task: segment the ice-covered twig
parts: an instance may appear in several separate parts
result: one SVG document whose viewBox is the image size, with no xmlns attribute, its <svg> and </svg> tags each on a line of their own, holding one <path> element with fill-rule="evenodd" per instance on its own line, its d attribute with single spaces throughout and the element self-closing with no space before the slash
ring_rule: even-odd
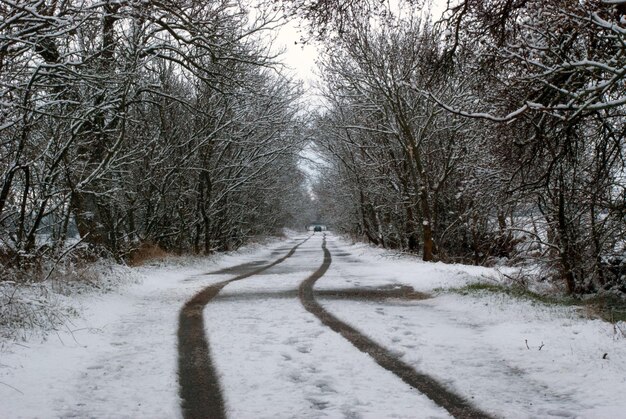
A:
<svg viewBox="0 0 626 419">
<path fill-rule="evenodd" d="M 56 267 L 63 258 L 70 252 L 74 249 L 87 238 L 90 234 L 91 233 L 87 233 L 87 234 L 74 244 L 71 246 L 58 257 L 55 261 L 52 267 L 46 276 L 44 280 L 44 282 L 48 280 L 56 268 Z"/>
<path fill-rule="evenodd" d="M 0 384 L 1 384 L 12 389 L 21 394 L 24 395 L 24 393 L 20 390 L 15 387 L 3 382 L 0 382 Z"/>
</svg>

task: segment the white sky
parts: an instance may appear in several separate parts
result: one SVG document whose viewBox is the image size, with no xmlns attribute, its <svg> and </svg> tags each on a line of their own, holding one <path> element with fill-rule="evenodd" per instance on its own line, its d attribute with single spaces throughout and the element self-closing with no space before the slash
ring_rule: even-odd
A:
<svg viewBox="0 0 626 419">
<path fill-rule="evenodd" d="M 316 68 L 316 60 L 320 53 L 321 46 L 313 41 L 304 44 L 300 41 L 302 36 L 306 34 L 306 28 L 300 28 L 298 20 L 292 20 L 281 28 L 276 41 L 278 47 L 285 50 L 282 59 L 286 66 L 292 69 L 295 76 L 303 81 L 307 87 L 310 87 L 312 82 L 317 79 L 315 74 Z"/>
<path fill-rule="evenodd" d="M 286 66 L 292 69 L 294 76 L 298 78 L 304 82 L 304 86 L 308 89 L 312 89 L 315 83 L 319 79 L 316 74 L 317 70 L 316 61 L 323 46 L 315 41 L 311 41 L 305 45 L 300 42 L 302 35 L 307 35 L 307 30 L 303 23 L 295 19 L 282 26 L 279 32 L 276 41 L 276 48 L 285 50 L 282 59 Z M 437 17 L 441 16 L 446 7 L 447 0 L 432 0 L 432 14 Z M 314 92 L 309 92 L 310 96 Z"/>
<path fill-rule="evenodd" d="M 281 27 L 275 40 L 276 51 L 283 50 L 282 61 L 289 69 L 295 78 L 301 80 L 306 91 L 303 100 L 303 105 L 314 109 L 323 106 L 323 99 L 316 95 L 315 86 L 319 81 L 316 61 L 324 48 L 322 44 L 312 40 L 305 44 L 300 42 L 303 35 L 307 35 L 307 29 L 304 22 L 294 19 Z M 300 166 L 312 182 L 323 169 L 315 152 L 310 149 L 305 149 L 301 154 L 302 158 Z M 438 18 L 446 8 L 446 0 L 432 0 L 432 14 Z"/>
</svg>

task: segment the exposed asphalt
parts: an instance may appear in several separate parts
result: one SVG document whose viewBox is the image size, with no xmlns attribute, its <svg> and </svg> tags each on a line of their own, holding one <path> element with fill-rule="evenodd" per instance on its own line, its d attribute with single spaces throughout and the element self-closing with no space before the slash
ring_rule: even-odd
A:
<svg viewBox="0 0 626 419">
<path fill-rule="evenodd" d="M 317 317 L 323 324 L 342 336 L 358 349 L 371 356 L 378 365 L 392 373 L 443 408 L 456 418 L 491 418 L 468 401 L 445 387 L 429 375 L 417 371 L 386 349 L 330 313 L 319 304 L 315 297 L 373 300 L 388 298 L 423 299 L 429 296 L 414 291 L 411 287 L 371 288 L 313 291 L 314 285 L 328 270 L 332 262 L 332 256 L 326 245 L 325 233 L 322 245 L 324 260 L 320 267 L 301 284 L 297 292 L 291 291 L 276 293 L 245 293 L 224 297 L 228 299 L 255 299 L 260 297 L 291 298 L 298 296 L 305 309 Z M 209 345 L 205 332 L 203 317 L 203 309 L 229 283 L 248 278 L 261 273 L 291 257 L 302 244 L 308 240 L 310 236 L 289 250 L 287 254 L 271 263 L 264 261 L 251 262 L 223 269 L 209 274 L 237 274 L 233 278 L 208 286 L 196 294 L 183 306 L 179 316 L 178 341 L 179 367 L 178 371 L 182 413 L 185 419 L 219 419 L 226 418 L 224 403 L 217 374 L 210 355 Z"/>
<path fill-rule="evenodd" d="M 322 323 L 338 333 L 361 351 L 368 354 L 382 367 L 389 371 L 445 409 L 456 418 L 491 418 L 491 416 L 479 410 L 465 399 L 449 390 L 428 375 L 416 371 L 409 365 L 399 359 L 389 351 L 361 333 L 356 329 L 340 320 L 325 309 L 316 301 L 313 289 L 315 282 L 323 276 L 329 268 L 332 262 L 331 254 L 326 245 L 325 236 L 322 246 L 324 254 L 324 260 L 320 268 L 302 283 L 299 288 L 299 297 L 306 310 L 315 315 Z M 364 290 L 364 295 L 368 294 L 369 290 Z M 359 291 L 353 291 L 358 297 Z"/>
<path fill-rule="evenodd" d="M 269 264 L 257 268 L 258 263 L 254 262 L 238 265 L 227 269 L 214 272 L 209 274 L 234 273 L 240 273 L 233 278 L 215 284 L 205 288 L 192 297 L 183 307 L 179 315 L 178 338 L 178 368 L 179 390 L 182 411 L 184 419 L 219 419 L 226 418 L 223 399 L 217 375 L 210 354 L 208 341 L 204 330 L 203 309 L 225 286 L 232 282 L 241 280 L 259 274 L 272 267 L 277 265 L 293 255 L 299 246 L 308 240 L 307 238 L 296 245 L 284 256 Z"/>
</svg>

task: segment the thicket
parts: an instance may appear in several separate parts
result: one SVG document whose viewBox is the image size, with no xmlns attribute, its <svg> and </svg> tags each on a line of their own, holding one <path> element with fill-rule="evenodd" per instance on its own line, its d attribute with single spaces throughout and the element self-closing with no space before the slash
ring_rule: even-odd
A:
<svg viewBox="0 0 626 419">
<path fill-rule="evenodd" d="M 279 227 L 297 223 L 307 199 L 298 165 L 298 154 L 303 146 L 298 113 L 299 87 L 284 75 L 268 44 L 273 29 L 282 23 L 282 14 L 267 8 L 249 9 L 244 2 L 179 0 L 169 1 L 27 1 L 0 1 L 0 281 L 43 279 L 55 263 L 73 259 L 94 260 L 103 256 L 128 261 L 138 249 L 154 246 L 169 252 L 206 253 L 238 247 L 252 236 L 276 232 Z"/>
<path fill-rule="evenodd" d="M 326 105 L 312 127 L 316 148 L 326 161 L 316 192 L 324 212 L 338 229 L 379 245 L 423 254 L 423 259 L 494 264 L 505 258 L 510 263 L 542 267 L 540 276 L 556 281 L 569 294 L 611 290 L 626 292 L 626 176 L 625 168 L 626 102 L 626 5 L 623 1 L 463 0 L 447 2 L 447 11 L 433 22 L 421 1 L 403 1 L 397 8 L 386 2 L 324 1 L 285 1 L 287 9 L 310 20 L 313 36 L 322 40 L 328 48 L 321 64 Z"/>
<path fill-rule="evenodd" d="M 558 283 L 570 294 L 609 290 L 626 291 L 626 175 L 624 162 L 626 126 L 626 5 L 623 1 L 461 0 L 450 2 L 442 18 L 431 19 L 422 0 L 391 2 L 343 0 L 266 0 L 251 10 L 244 2 L 183 0 L 167 1 L 0 1 L 0 280 L 40 278 L 61 261 L 107 257 L 129 261 L 139 249 L 202 253 L 235 248 L 254 235 L 269 233 L 284 225 L 300 225 L 310 202 L 298 164 L 298 154 L 310 138 L 325 164 L 315 190 L 320 213 L 339 230 L 380 245 L 423 254 L 423 259 L 483 263 L 516 263 L 543 267 L 541 275 Z M 286 13 L 300 15 L 310 21 L 313 36 L 325 42 L 321 66 L 326 108 L 306 121 L 298 108 L 299 88 L 285 76 L 266 43 Z"/>
</svg>

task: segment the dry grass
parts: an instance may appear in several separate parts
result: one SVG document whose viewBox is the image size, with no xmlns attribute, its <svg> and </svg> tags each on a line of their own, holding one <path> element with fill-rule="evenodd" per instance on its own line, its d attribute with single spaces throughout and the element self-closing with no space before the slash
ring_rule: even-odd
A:
<svg viewBox="0 0 626 419">
<path fill-rule="evenodd" d="M 128 259 L 128 266 L 140 266 L 148 262 L 155 260 L 161 260 L 171 255 L 156 244 L 149 242 L 144 242 L 139 245 L 139 247 L 130 252 L 130 255 Z"/>
<path fill-rule="evenodd" d="M 589 317 L 594 318 L 600 318 L 611 323 L 615 324 L 619 322 L 626 322 L 626 299 L 620 296 L 609 294 L 599 294 L 601 295 L 594 296 L 584 301 L 585 310 Z"/>
<path fill-rule="evenodd" d="M 75 297 L 82 294 L 103 293 L 112 292 L 124 284 L 136 283 L 141 280 L 140 276 L 127 267 L 109 259 L 103 259 L 96 262 L 89 262 L 71 257 L 57 263 L 53 261 L 43 261 L 27 269 L 11 268 L 0 266 L 0 344 L 5 340 L 26 340 L 33 336 L 40 336 L 44 338 L 51 332 L 71 324 L 71 319 L 79 314 L 80 303 L 76 301 Z M 55 269 L 51 270 L 53 264 Z"/>
<path fill-rule="evenodd" d="M 48 331 L 55 330 L 67 322 L 69 318 L 76 315 L 76 310 L 63 302 L 59 295 L 52 293 L 49 287 L 41 284 L 31 284 L 25 285 L 5 282 L 0 284 L 0 339 L 23 340 L 33 334 L 40 334 L 44 336 Z"/>
<path fill-rule="evenodd" d="M 586 318 L 595 319 L 600 319 L 615 324 L 622 322 L 626 322 L 626 297 L 615 294 L 600 294 L 591 296 L 587 298 L 542 294 L 530 291 L 525 286 L 521 286 L 517 284 L 513 286 L 507 286 L 502 284 L 480 283 L 473 283 L 460 288 L 453 288 L 445 291 L 458 293 L 464 295 L 479 293 L 483 292 L 504 294 L 521 300 L 525 300 L 552 306 L 562 306 L 579 307 L 582 313 Z"/>
</svg>

